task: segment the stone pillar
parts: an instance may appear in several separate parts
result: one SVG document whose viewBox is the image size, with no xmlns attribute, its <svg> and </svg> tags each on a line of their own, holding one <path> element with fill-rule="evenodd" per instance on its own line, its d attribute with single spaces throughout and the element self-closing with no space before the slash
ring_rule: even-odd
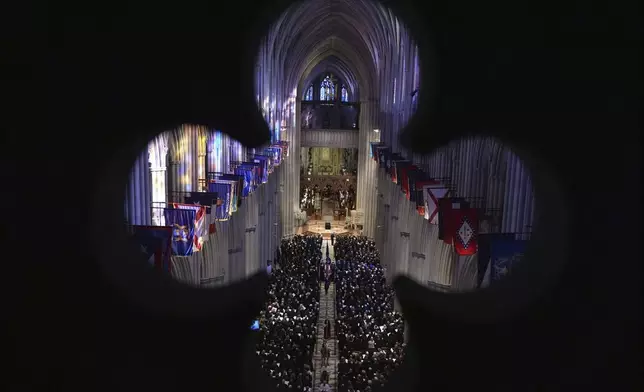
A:
<svg viewBox="0 0 644 392">
<path fill-rule="evenodd" d="M 165 222 L 163 210 L 166 206 L 167 198 L 167 170 L 166 166 L 167 162 L 167 155 L 168 149 L 167 144 L 168 134 L 162 133 L 149 144 L 149 154 L 151 181 L 151 193 L 152 215 L 151 219 L 153 225 L 164 225 Z"/>
<path fill-rule="evenodd" d="M 368 237 L 373 238 L 375 233 L 377 206 L 378 164 L 369 157 L 370 142 L 379 140 L 379 134 L 373 131 L 378 128 L 378 101 L 374 100 L 366 100 L 361 102 L 360 111 L 359 127 L 358 170 L 358 183 L 356 208 L 360 210 L 364 211 L 364 234 Z"/>
<path fill-rule="evenodd" d="M 126 189 L 126 206 L 125 211 L 127 223 L 134 225 L 151 225 L 151 189 L 149 168 L 148 159 L 148 151 L 146 148 L 138 157 L 134 164 L 130 173 L 128 185 Z"/>
</svg>

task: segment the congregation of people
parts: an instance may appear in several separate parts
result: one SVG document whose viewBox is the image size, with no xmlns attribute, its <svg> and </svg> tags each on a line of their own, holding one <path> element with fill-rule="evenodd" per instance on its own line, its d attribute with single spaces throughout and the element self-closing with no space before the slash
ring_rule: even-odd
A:
<svg viewBox="0 0 644 392">
<path fill-rule="evenodd" d="M 322 238 L 318 236 L 303 236 L 297 235 L 289 239 L 282 240 L 276 268 L 272 269 L 269 279 L 268 298 L 266 307 L 260 314 L 260 341 L 257 350 L 262 366 L 275 382 L 278 390 L 289 391 L 313 391 L 314 376 L 312 362 L 315 346 L 317 321 L 319 312 L 319 277 L 318 268 L 321 255 Z"/>
<path fill-rule="evenodd" d="M 374 242 L 364 237 L 342 236 L 334 240 L 336 299 L 336 334 L 338 341 L 338 392 L 370 392 L 374 387 L 383 386 L 392 373 L 402 360 L 404 347 L 404 324 L 402 315 L 394 310 L 394 293 L 392 288 L 386 285 L 386 280 Z"/>
</svg>

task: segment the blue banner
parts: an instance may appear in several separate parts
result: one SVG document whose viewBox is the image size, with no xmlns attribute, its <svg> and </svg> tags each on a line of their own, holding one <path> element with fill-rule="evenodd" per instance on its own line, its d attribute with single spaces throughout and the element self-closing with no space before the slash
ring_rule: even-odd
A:
<svg viewBox="0 0 644 392">
<path fill-rule="evenodd" d="M 172 228 L 168 226 L 144 226 L 134 225 L 132 228 L 132 237 L 141 252 L 149 263 L 168 272 L 170 271 L 171 241 Z"/>
<path fill-rule="evenodd" d="M 480 287 L 488 267 L 489 267 L 491 254 L 491 243 L 497 241 L 514 240 L 515 234 L 497 233 L 478 234 L 478 264 L 477 283 L 477 287 Z"/>
<path fill-rule="evenodd" d="M 520 261 L 524 254 L 528 240 L 516 240 L 513 235 L 512 237 L 495 238 L 490 244 L 490 266 L 491 268 L 490 281 L 498 281 L 511 272 L 514 265 Z"/>
<path fill-rule="evenodd" d="M 261 165 L 260 182 L 265 184 L 268 180 L 269 168 L 269 158 L 264 156 L 255 156 L 253 160 L 256 163 L 260 163 Z"/>
<path fill-rule="evenodd" d="M 242 192 L 242 197 L 247 197 L 254 189 L 254 176 L 253 174 L 254 168 L 243 165 L 240 165 L 235 168 L 235 174 L 243 176 L 244 180 Z"/>
<path fill-rule="evenodd" d="M 231 183 L 209 182 L 209 193 L 218 193 L 218 197 L 221 201 L 221 204 L 216 207 L 215 216 L 216 219 L 223 220 L 228 219 L 230 214 L 230 205 L 232 196 L 231 191 Z"/>
<path fill-rule="evenodd" d="M 196 204 L 201 205 L 206 207 L 206 214 L 212 214 L 211 206 L 217 204 L 218 192 L 191 192 L 190 196 L 185 196 L 185 204 Z"/>
<path fill-rule="evenodd" d="M 164 212 L 166 224 L 172 227 L 172 251 L 174 255 L 183 256 L 188 256 L 192 254 L 194 241 L 194 228 L 196 213 L 194 210 L 180 209 L 173 209 L 165 208 Z"/>
</svg>

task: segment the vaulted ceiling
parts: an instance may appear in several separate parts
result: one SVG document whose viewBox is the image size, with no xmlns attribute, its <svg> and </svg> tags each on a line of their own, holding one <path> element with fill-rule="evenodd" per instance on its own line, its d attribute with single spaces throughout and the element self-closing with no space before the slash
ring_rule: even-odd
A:
<svg viewBox="0 0 644 392">
<path fill-rule="evenodd" d="M 385 47 L 393 42 L 400 32 L 400 24 L 391 12 L 376 1 L 366 0 L 309 0 L 292 6 L 276 21 L 269 37 L 271 46 L 275 48 L 276 55 L 283 60 L 286 67 L 286 85 L 297 85 L 301 91 L 306 81 L 315 76 L 321 63 L 325 67 L 331 67 L 348 82 L 353 92 L 360 90 L 362 95 L 376 95 L 380 56 L 386 52 Z"/>
</svg>

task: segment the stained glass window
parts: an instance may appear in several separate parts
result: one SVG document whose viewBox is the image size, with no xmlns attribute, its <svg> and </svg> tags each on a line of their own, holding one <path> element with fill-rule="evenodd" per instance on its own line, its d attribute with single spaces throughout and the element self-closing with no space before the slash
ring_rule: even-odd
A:
<svg viewBox="0 0 644 392">
<path fill-rule="evenodd" d="M 343 85 L 341 89 L 341 101 L 344 102 L 348 102 L 348 92 L 346 88 L 347 87 Z"/>
<path fill-rule="evenodd" d="M 335 87 L 331 79 L 330 75 L 327 75 L 321 83 L 320 88 L 320 100 L 325 101 L 332 101 L 335 96 Z"/>
<path fill-rule="evenodd" d="M 305 94 L 304 100 L 307 101 L 312 101 L 313 99 L 313 85 L 310 85 Z"/>
</svg>

